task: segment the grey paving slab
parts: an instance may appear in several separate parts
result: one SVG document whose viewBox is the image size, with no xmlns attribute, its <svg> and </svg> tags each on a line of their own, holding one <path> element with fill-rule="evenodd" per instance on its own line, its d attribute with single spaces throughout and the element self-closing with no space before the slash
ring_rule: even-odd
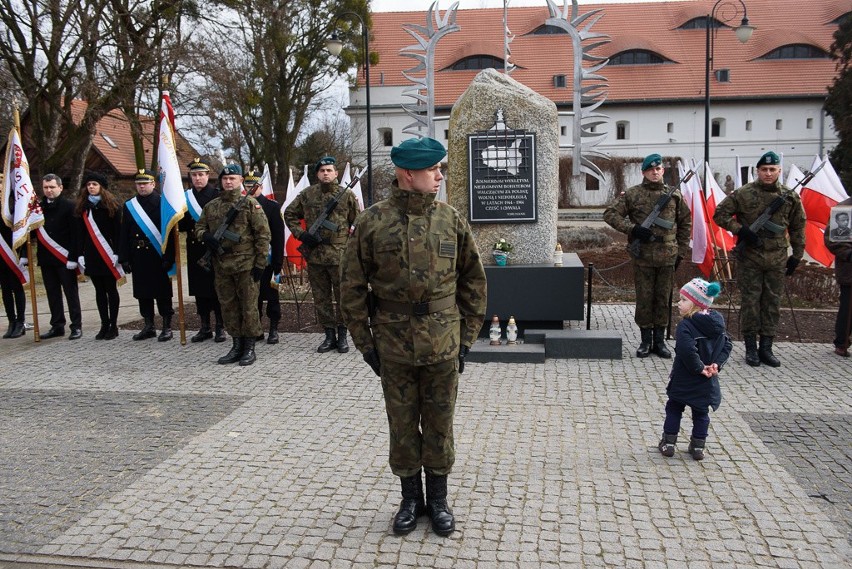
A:
<svg viewBox="0 0 852 569">
<path fill-rule="evenodd" d="M 401 539 L 389 531 L 398 500 L 397 483 L 387 468 L 387 429 L 379 382 L 356 353 L 317 355 L 318 335 L 283 334 L 279 346 L 260 345 L 257 365 L 245 368 L 214 363 L 228 347 L 214 344 L 138 343 L 128 339 L 32 344 L 0 345 L 5 369 L 27 369 L 0 377 L 0 411 L 22 421 L 17 432 L 2 435 L 13 449 L 2 453 L 1 473 L 27 471 L 33 491 L 0 495 L 3 524 L 43 519 L 27 542 L 0 537 L 0 567 L 29 562 L 111 567 L 790 567 L 843 567 L 852 564 L 848 507 L 829 511 L 813 493 L 816 480 L 840 497 L 849 495 L 848 466 L 829 444 L 800 463 L 814 442 L 796 433 L 802 420 L 821 446 L 830 427 L 848 421 L 852 406 L 846 362 L 830 356 L 830 346 L 778 344 L 783 367 L 773 370 L 745 366 L 740 344 L 722 374 L 723 406 L 712 417 L 707 461 L 695 462 L 685 452 L 685 443 L 670 460 L 657 453 L 670 360 L 632 357 L 638 338 L 628 306 L 597 306 L 592 327 L 623 333 L 622 360 L 548 360 L 541 364 L 470 363 L 461 379 L 456 425 L 457 461 L 449 486 L 459 529 L 449 538 L 436 537 L 423 522 L 415 532 Z M 69 439 L 96 479 L 70 476 L 74 469 L 51 468 Z M 64 523 L 50 525 L 51 505 L 63 500 L 76 506 Z M 849 427 L 834 431 L 831 444 L 849 450 Z M 91 501 L 76 500 L 81 487 L 93 487 Z M 52 442 L 32 443 L 39 430 Z M 799 450 L 790 455 L 784 444 L 793 441 Z M 786 435 L 772 435 L 772 427 L 781 424 Z"/>
</svg>

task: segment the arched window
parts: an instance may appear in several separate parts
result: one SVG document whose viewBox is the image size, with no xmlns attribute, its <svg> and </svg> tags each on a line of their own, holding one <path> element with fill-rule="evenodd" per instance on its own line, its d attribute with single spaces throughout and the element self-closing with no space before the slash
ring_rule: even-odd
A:
<svg viewBox="0 0 852 569">
<path fill-rule="evenodd" d="M 379 128 L 378 131 L 383 146 L 388 147 L 393 146 L 393 130 L 390 128 Z"/>
<path fill-rule="evenodd" d="M 616 124 L 616 140 L 625 140 L 629 139 L 629 121 L 618 121 Z"/>
<path fill-rule="evenodd" d="M 764 55 L 762 59 L 820 59 L 829 58 L 828 54 L 818 47 L 807 44 L 790 44 L 778 48 Z"/>
<path fill-rule="evenodd" d="M 466 57 L 457 61 L 444 69 L 461 70 L 481 70 L 491 68 L 501 69 L 505 66 L 503 59 L 489 55 L 483 54 L 479 54 Z"/>
<path fill-rule="evenodd" d="M 707 16 L 700 16 L 687 21 L 676 29 L 699 29 L 703 30 L 707 28 Z M 715 19 L 711 19 L 711 28 L 715 28 L 730 27 L 714 18 Z"/>
<path fill-rule="evenodd" d="M 661 64 L 670 61 L 656 53 L 648 50 L 637 50 L 624 51 L 617 54 L 610 58 L 608 65 L 638 65 Z"/>
<path fill-rule="evenodd" d="M 843 24 L 848 18 L 852 17 L 852 12 L 848 12 L 840 16 L 833 21 L 832 22 L 833 24 L 837 24 L 839 26 Z"/>
<path fill-rule="evenodd" d="M 551 35 L 568 34 L 567 31 L 560 27 L 544 24 L 533 30 L 526 35 Z"/>
<path fill-rule="evenodd" d="M 725 136 L 725 119 L 720 118 L 716 118 L 711 120 L 711 137 L 716 138 Z"/>
</svg>

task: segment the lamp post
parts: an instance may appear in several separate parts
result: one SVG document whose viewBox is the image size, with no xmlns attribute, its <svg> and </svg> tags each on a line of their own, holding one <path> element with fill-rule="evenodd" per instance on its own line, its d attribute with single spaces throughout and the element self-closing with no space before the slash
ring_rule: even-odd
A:
<svg viewBox="0 0 852 569">
<path fill-rule="evenodd" d="M 710 78 L 713 60 L 713 51 L 716 25 L 716 21 L 726 23 L 737 17 L 741 6 L 743 15 L 740 25 L 734 31 L 741 44 L 747 42 L 756 28 L 750 25 L 747 15 L 747 9 L 743 0 L 718 0 L 714 5 L 711 11 L 706 17 L 705 101 L 704 160 L 704 188 L 707 189 L 707 167 L 709 163 L 710 133 Z M 717 18 L 717 8 L 733 8 L 734 12 L 730 16 L 724 17 L 720 9 L 719 15 L 724 19 Z"/>
<path fill-rule="evenodd" d="M 336 19 L 346 16 L 353 16 L 360 22 L 364 56 L 364 66 L 366 90 L 366 133 L 367 155 L 367 194 L 365 207 L 371 205 L 373 200 L 372 169 L 372 141 L 371 118 L 370 81 L 370 68 L 369 35 L 369 31 L 362 17 L 358 14 L 354 12 L 343 12 L 336 17 Z M 337 34 L 333 33 L 331 37 L 326 42 L 326 48 L 332 55 L 337 56 L 340 54 L 343 48 L 343 43 L 339 38 Z"/>
</svg>

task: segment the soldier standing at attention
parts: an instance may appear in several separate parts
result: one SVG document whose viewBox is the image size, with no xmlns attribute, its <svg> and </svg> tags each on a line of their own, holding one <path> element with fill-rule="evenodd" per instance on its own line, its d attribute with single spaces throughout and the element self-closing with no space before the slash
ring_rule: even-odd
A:
<svg viewBox="0 0 852 569">
<path fill-rule="evenodd" d="M 241 196 L 240 189 L 243 181 L 242 170 L 239 165 L 229 164 L 224 167 L 219 176 L 221 188 L 220 195 L 205 206 L 194 230 L 196 239 L 201 240 L 213 253 L 216 294 L 220 300 L 225 326 L 233 339 L 232 349 L 225 355 L 217 360 L 220 365 L 238 362 L 242 366 L 248 366 L 256 362 L 255 339 L 261 332 L 257 309 L 258 285 L 266 263 L 270 240 L 269 226 L 260 204 L 250 196 Z M 228 230 L 239 236 L 239 242 L 223 238 L 221 243 L 213 236 L 233 208 L 235 216 L 228 226 Z M 220 247 L 225 251 L 221 254 L 216 253 Z"/>
<path fill-rule="evenodd" d="M 354 194 L 348 190 L 328 217 L 329 221 L 337 226 L 336 232 L 322 227 L 316 237 L 301 227 L 300 220 L 304 219 L 308 229 L 323 212 L 327 205 L 340 190 L 337 180 L 336 160 L 329 156 L 321 159 L 314 168 L 319 182 L 303 190 L 285 209 L 284 219 L 293 236 L 314 249 L 307 256 L 308 274 L 318 321 L 325 329 L 325 339 L 316 350 L 321 354 L 335 349 L 341 353 L 348 352 L 347 331 L 340 313 L 340 282 L 339 267 L 350 228 L 358 212 L 358 203 Z"/>
<path fill-rule="evenodd" d="M 73 202 L 62 196 L 63 185 L 60 177 L 55 174 L 46 174 L 42 180 L 43 197 L 41 204 L 45 220 L 44 224 L 36 233 L 39 243 L 37 256 L 47 296 L 51 316 L 49 330 L 39 336 L 43 339 L 64 336 L 66 320 L 64 312 L 63 293 L 67 302 L 70 321 L 69 341 L 82 337 L 81 309 L 76 271 L 78 267 L 77 259 L 80 254 Z"/>
<path fill-rule="evenodd" d="M 679 189 L 675 190 L 651 228 L 641 226 L 661 197 L 672 189 L 663 182 L 664 168 L 660 154 L 650 154 L 642 162 L 643 180 L 641 184 L 628 188 L 604 211 L 604 220 L 615 229 L 628 235 L 630 241 L 638 239 L 640 243 L 639 256 L 633 259 L 636 298 L 635 321 L 640 328 L 641 342 L 635 355 L 640 358 L 646 357 L 652 352 L 663 358 L 671 358 L 671 353 L 665 343 L 665 331 L 671 309 L 670 296 L 673 284 L 674 273 L 681 261 L 689 252 L 689 241 L 691 233 L 691 214 Z"/>
<path fill-rule="evenodd" d="M 277 344 L 279 340 L 278 326 L 281 318 L 281 311 L 279 295 L 277 284 L 274 289 L 270 284 L 274 275 L 280 275 L 283 266 L 284 250 L 284 223 L 281 215 L 280 204 L 274 200 L 262 195 L 262 188 L 259 184 L 260 178 L 252 171 L 245 177 L 244 186 L 249 194 L 256 199 L 261 206 L 267 218 L 271 235 L 270 250 L 260 283 L 257 307 L 260 319 L 262 317 L 264 300 L 266 304 L 266 313 L 269 320 L 269 334 L 267 338 L 267 344 Z M 265 339 L 262 331 L 255 340 L 259 341 Z"/>
<path fill-rule="evenodd" d="M 773 367 L 780 367 L 780 362 L 772 352 L 773 342 L 780 314 L 780 306 L 784 285 L 784 277 L 792 275 L 804 254 L 805 234 L 805 215 L 799 195 L 779 182 L 781 170 L 779 156 L 771 151 L 764 154 L 757 162 L 758 179 L 735 190 L 719 204 L 714 215 L 714 221 L 721 227 L 737 235 L 745 244 L 738 256 L 737 280 L 741 294 L 740 323 L 746 349 L 746 362 L 752 366 L 759 366 L 761 362 Z M 756 232 L 749 227 L 778 198 L 784 202 L 772 215 L 769 221 Z M 792 244 L 792 255 L 788 256 L 788 248 Z"/>
<path fill-rule="evenodd" d="M 453 423 L 459 375 L 464 369 L 464 360 L 483 323 L 486 305 L 486 282 L 484 269 L 467 221 L 450 205 L 434 200 L 442 179 L 440 164 L 447 151 L 434 138 L 408 139 L 391 151 L 396 176 L 389 198 L 372 205 L 358 216 L 341 265 L 341 307 L 355 345 L 381 380 L 390 432 L 389 464 L 393 473 L 401 479 L 402 501 L 393 521 L 393 532 L 401 536 L 415 530 L 418 516 L 428 512 L 434 532 L 445 537 L 454 531 L 454 518 L 447 502 L 447 478 L 455 461 Z M 425 469 L 426 497 L 424 502 L 421 469 Z M 368 304 L 368 290 L 373 297 Z"/>
<path fill-rule="evenodd" d="M 135 180 L 137 195 L 125 202 L 122 214 L 122 226 L 119 250 L 119 261 L 127 274 L 133 272 L 133 294 L 138 302 L 140 313 L 144 321 L 143 328 L 131 338 L 137 341 L 155 337 L 154 314 L 154 304 L 156 299 L 157 308 L 162 320 L 162 330 L 157 341 L 167 341 L 173 338 L 171 323 L 174 312 L 172 302 L 173 290 L 169 272 L 175 263 L 174 240 L 169 240 L 165 254 L 161 253 L 161 239 L 159 229 L 161 225 L 160 194 L 155 191 L 156 178 L 152 170 L 138 170 Z"/>
<path fill-rule="evenodd" d="M 195 158 L 188 166 L 189 170 L 190 187 L 186 192 L 188 212 L 179 222 L 179 230 L 186 232 L 187 269 L 189 294 L 195 297 L 196 309 L 201 321 L 200 330 L 189 339 L 193 344 L 212 338 L 217 342 L 224 342 L 226 339 L 220 303 L 216 295 L 213 273 L 205 270 L 199 266 L 198 262 L 207 250 L 205 244 L 195 237 L 194 229 L 204 206 L 218 196 L 218 190 L 209 179 L 211 167 L 199 158 Z M 215 317 L 215 337 L 211 324 L 211 311 Z"/>
</svg>

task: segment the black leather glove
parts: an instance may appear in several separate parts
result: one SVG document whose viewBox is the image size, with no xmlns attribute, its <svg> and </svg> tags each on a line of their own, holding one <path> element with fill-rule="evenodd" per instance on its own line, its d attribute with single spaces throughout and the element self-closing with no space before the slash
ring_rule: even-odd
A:
<svg viewBox="0 0 852 569">
<path fill-rule="evenodd" d="M 464 373 L 465 361 L 466 356 L 469 352 L 469 348 L 467 346 L 461 345 L 459 349 L 459 356 L 458 354 L 459 362 L 459 374 Z"/>
<path fill-rule="evenodd" d="M 257 283 L 259 282 L 261 278 L 264 270 L 256 267 L 251 268 L 251 277 L 254 282 Z"/>
<path fill-rule="evenodd" d="M 800 260 L 792 256 L 790 256 L 787 261 L 785 275 L 790 277 L 794 272 L 798 265 Z"/>
<path fill-rule="evenodd" d="M 132 273 L 132 266 L 130 262 L 125 261 L 120 263 L 125 273 L 128 274 Z"/>
<path fill-rule="evenodd" d="M 316 247 L 322 243 L 322 239 L 306 231 L 300 235 L 298 239 L 310 247 Z"/>
<path fill-rule="evenodd" d="M 676 271 L 681 263 L 683 259 L 684 258 L 680 255 L 677 255 L 674 264 L 674 270 Z"/>
<path fill-rule="evenodd" d="M 378 353 L 375 349 L 372 349 L 363 354 L 363 358 L 365 362 L 369 365 L 377 376 L 381 377 L 380 370 L 380 361 Z"/>
<path fill-rule="evenodd" d="M 214 237 L 212 233 L 208 232 L 204 232 L 201 239 L 203 243 L 207 246 L 210 251 L 215 252 L 219 250 L 220 245 L 218 241 Z"/>
<path fill-rule="evenodd" d="M 631 231 L 631 236 L 633 239 L 637 239 L 641 242 L 646 243 L 651 241 L 653 237 L 653 233 L 651 229 L 643 227 L 637 223 Z"/>
<path fill-rule="evenodd" d="M 744 240 L 746 244 L 754 247 L 759 246 L 761 241 L 759 236 L 746 225 L 743 225 L 737 233 L 737 235 L 740 239 Z"/>
</svg>

